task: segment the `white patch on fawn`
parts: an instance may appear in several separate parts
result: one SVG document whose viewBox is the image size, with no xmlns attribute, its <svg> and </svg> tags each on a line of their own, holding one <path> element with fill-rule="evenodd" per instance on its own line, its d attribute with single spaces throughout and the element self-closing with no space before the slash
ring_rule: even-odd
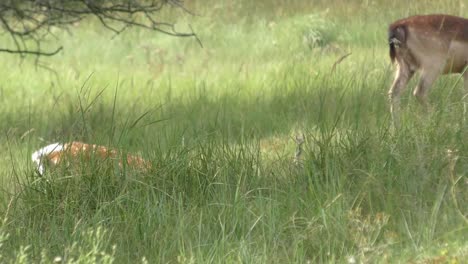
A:
<svg viewBox="0 0 468 264">
<path fill-rule="evenodd" d="M 40 175 L 43 175 L 45 171 L 44 161 L 44 157 L 54 152 L 58 152 L 63 150 L 64 149 L 64 145 L 60 143 L 55 143 L 48 145 L 34 152 L 31 157 L 33 162 L 35 163 L 37 167 L 37 171 L 38 171 Z"/>
</svg>

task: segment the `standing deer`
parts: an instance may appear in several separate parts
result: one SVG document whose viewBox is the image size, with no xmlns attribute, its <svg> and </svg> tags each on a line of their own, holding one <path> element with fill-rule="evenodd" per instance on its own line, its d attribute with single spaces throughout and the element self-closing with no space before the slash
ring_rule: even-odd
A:
<svg viewBox="0 0 468 264">
<path fill-rule="evenodd" d="M 390 107 L 394 126 L 399 124 L 399 107 L 400 95 L 415 72 L 419 70 L 421 73 L 419 84 L 415 87 L 413 94 L 423 106 L 427 106 L 427 94 L 430 87 L 440 74 L 459 73 L 463 74 L 465 93 L 468 93 L 468 71 L 464 69 L 468 66 L 468 19 L 449 15 L 435 14 L 437 15 L 427 15 L 413 16 L 396 21 L 389 26 L 388 37 L 390 49 L 390 56 L 392 63 L 397 62 L 397 72 L 393 83 L 389 91 Z M 466 113 L 468 101 L 466 94 L 464 97 L 464 118 Z"/>
</svg>

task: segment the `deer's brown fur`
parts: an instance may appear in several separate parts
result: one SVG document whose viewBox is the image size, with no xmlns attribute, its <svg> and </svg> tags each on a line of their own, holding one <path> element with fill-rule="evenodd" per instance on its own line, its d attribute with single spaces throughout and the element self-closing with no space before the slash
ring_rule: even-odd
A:
<svg viewBox="0 0 468 264">
<path fill-rule="evenodd" d="M 440 74 L 460 73 L 464 73 L 465 92 L 468 93 L 468 73 L 465 69 L 468 65 L 468 19 L 449 15 L 436 14 L 438 15 L 427 15 L 413 16 L 396 21 L 389 26 L 388 36 L 391 60 L 397 63 L 398 68 L 395 79 L 390 89 L 389 94 L 392 116 L 394 122 L 398 122 L 399 98 L 402 91 L 416 71 L 421 71 L 421 78 L 413 93 L 422 104 L 427 105 L 427 93 L 430 87 Z"/>
<path fill-rule="evenodd" d="M 45 171 L 45 167 L 55 167 L 65 163 L 66 167 L 73 165 L 78 165 L 82 162 L 100 161 L 113 160 L 117 161 L 120 168 L 127 167 L 141 171 L 148 172 L 152 167 L 150 162 L 139 156 L 122 152 L 115 149 L 99 145 L 80 142 L 76 141 L 72 141 L 64 144 L 59 143 L 55 143 L 45 147 L 33 153 L 32 160 L 36 163 L 38 171 L 42 175 Z"/>
</svg>

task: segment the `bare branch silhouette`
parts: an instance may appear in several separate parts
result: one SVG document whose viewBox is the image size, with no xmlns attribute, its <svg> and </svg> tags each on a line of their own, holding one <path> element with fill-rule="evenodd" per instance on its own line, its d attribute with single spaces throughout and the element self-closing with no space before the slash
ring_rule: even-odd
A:
<svg viewBox="0 0 468 264">
<path fill-rule="evenodd" d="M 2 0 L 0 4 L 0 26 L 12 41 L 12 47 L 0 47 L 0 51 L 14 54 L 42 56 L 53 56 L 62 50 L 61 46 L 51 50 L 43 50 L 40 45 L 46 36 L 53 35 L 51 29 L 55 27 L 67 29 L 69 25 L 77 23 L 87 17 L 95 17 L 103 27 L 113 32 L 117 35 L 130 27 L 142 28 L 177 37 L 195 37 L 198 43 L 202 44 L 190 26 L 190 32 L 177 32 L 174 24 L 166 21 L 160 21 L 157 16 L 163 8 L 172 6 L 179 9 L 183 12 L 191 14 L 183 5 L 183 1 L 177 0 L 111 0 L 107 1 L 101 0 Z"/>
</svg>

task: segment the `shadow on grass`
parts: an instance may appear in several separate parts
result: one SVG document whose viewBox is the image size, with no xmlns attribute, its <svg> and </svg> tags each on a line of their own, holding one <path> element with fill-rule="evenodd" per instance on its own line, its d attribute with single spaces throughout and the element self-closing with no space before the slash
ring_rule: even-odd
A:
<svg viewBox="0 0 468 264">
<path fill-rule="evenodd" d="M 250 88 L 241 83 L 220 96 L 214 96 L 210 91 L 216 89 L 199 84 L 184 89 L 195 91 L 180 98 L 169 98 L 159 104 L 148 103 L 148 97 L 144 100 L 127 98 L 116 103 L 108 91 L 85 92 L 77 95 L 65 95 L 59 100 L 51 101 L 52 95 L 44 95 L 41 101 L 49 103 L 32 105 L 27 107 L 15 107 L 0 116 L 0 130 L 9 135 L 12 139 L 25 137 L 42 138 L 47 142 L 75 140 L 128 147 L 139 146 L 186 144 L 190 141 L 208 137 L 215 137 L 225 141 L 237 142 L 268 137 L 274 135 L 289 135 L 292 131 L 315 127 L 322 128 L 339 126 L 343 128 L 365 126 L 379 126 L 388 118 L 386 102 L 380 91 L 373 86 L 384 87 L 384 81 L 367 84 L 359 80 L 350 81 L 337 78 L 309 79 L 305 78 L 297 80 L 285 76 L 285 80 L 255 92 L 245 92 Z M 156 102 L 160 102 L 159 96 L 151 93 Z M 167 87 L 168 94 L 172 87 Z"/>
</svg>

